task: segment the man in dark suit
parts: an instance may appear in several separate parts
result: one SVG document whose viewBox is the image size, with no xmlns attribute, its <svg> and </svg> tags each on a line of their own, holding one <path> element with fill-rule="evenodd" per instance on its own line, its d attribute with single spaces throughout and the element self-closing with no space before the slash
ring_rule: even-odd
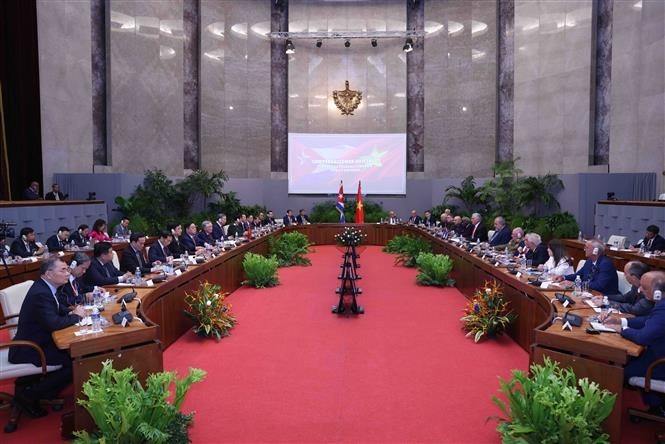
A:
<svg viewBox="0 0 665 444">
<path fill-rule="evenodd" d="M 71 309 L 75 308 L 76 305 L 85 304 L 85 302 L 91 299 L 94 287 L 87 285 L 82 278 L 91 264 L 91 260 L 90 256 L 83 252 L 76 252 L 69 266 L 70 275 L 67 283 L 61 287 L 58 296 L 60 304 Z"/>
<path fill-rule="evenodd" d="M 197 228 L 196 224 L 192 222 L 187 225 L 184 233 L 181 239 L 181 243 L 186 250 L 188 254 L 195 254 L 196 250 L 202 248 L 203 244 L 199 240 L 197 236 Z"/>
<path fill-rule="evenodd" d="M 527 261 L 530 260 L 533 267 L 544 264 L 548 261 L 549 257 L 547 246 L 543 243 L 539 234 L 535 233 L 528 233 L 525 237 L 525 247 L 524 255 Z"/>
<path fill-rule="evenodd" d="M 505 219 L 501 216 L 497 216 L 494 221 L 494 225 L 495 231 L 491 239 L 489 239 L 489 243 L 491 247 L 503 246 L 509 243 L 512 237 L 512 230 L 506 224 Z"/>
<path fill-rule="evenodd" d="M 298 225 L 302 225 L 311 224 L 311 222 L 309 218 L 306 214 L 304 209 L 300 209 L 299 211 L 299 215 L 297 216 L 296 221 Z"/>
<path fill-rule="evenodd" d="M 88 225 L 84 224 L 80 224 L 76 232 L 71 233 L 70 237 L 70 241 L 75 245 L 79 247 L 85 247 L 87 243 L 88 239 L 88 235 L 90 230 Z"/>
<path fill-rule="evenodd" d="M 488 235 L 487 230 L 482 222 L 482 218 L 479 213 L 473 213 L 471 217 L 471 225 L 467 229 L 467 234 L 468 235 L 464 236 L 473 241 L 486 242 L 488 241 Z"/>
<path fill-rule="evenodd" d="M 45 200 L 49 200 L 60 201 L 65 200 L 68 196 L 61 192 L 60 189 L 59 184 L 55 183 L 53 184 L 52 185 L 52 190 L 48 192 L 45 196 Z"/>
<path fill-rule="evenodd" d="M 19 256 L 23 258 L 40 255 L 44 253 L 44 247 L 36 242 L 35 230 L 30 227 L 25 227 L 20 230 L 20 235 L 12 243 L 10 247 L 10 253 L 14 256 Z"/>
<path fill-rule="evenodd" d="M 185 246 L 181 243 L 182 233 L 182 225 L 178 224 L 172 224 L 167 227 L 168 231 L 172 234 L 172 241 L 169 248 L 174 257 L 179 257 L 187 252 Z"/>
<path fill-rule="evenodd" d="M 146 236 L 142 233 L 131 233 L 129 246 L 124 249 L 121 255 L 120 262 L 120 271 L 125 272 L 134 273 L 137 267 L 139 267 L 142 274 L 146 274 L 152 272 L 150 265 L 145 260 L 143 253 L 144 246 L 146 241 Z"/>
<path fill-rule="evenodd" d="M 157 241 L 150 246 L 148 253 L 148 262 L 152 265 L 159 265 L 163 263 L 167 263 L 172 261 L 173 257 L 172 253 L 168 248 L 172 240 L 172 236 L 170 232 L 166 231 L 163 231 Z"/>
<path fill-rule="evenodd" d="M 636 316 L 642 316 L 646 315 L 653 309 L 654 303 L 650 299 L 646 298 L 640 288 L 640 282 L 642 277 L 649 271 L 649 267 L 644 263 L 637 261 L 629 261 L 624 268 L 624 275 L 627 282 L 631 285 L 631 289 L 627 292 L 623 294 L 615 294 L 607 295 L 610 302 L 611 307 L 619 310 L 620 312 L 632 314 Z M 602 296 L 594 297 L 594 302 L 601 303 Z"/>
<path fill-rule="evenodd" d="M 650 364 L 657 360 L 665 357 L 665 301 L 661 300 L 665 292 L 665 273 L 660 271 L 647 272 L 642 278 L 640 282 L 647 298 L 655 303 L 653 310 L 648 315 L 631 318 L 622 318 L 618 319 L 613 317 L 605 320 L 604 324 L 620 332 L 622 336 L 646 348 L 639 357 L 631 360 L 624 368 L 624 377 L 627 382 L 632 376 L 644 377 Z M 645 402 L 650 405 L 654 413 L 665 416 L 662 406 L 663 398 L 654 392 L 642 394 Z M 652 373 L 652 378 L 661 380 L 665 378 L 665 366 L 656 366 Z"/>
<path fill-rule="evenodd" d="M 57 348 L 52 338 L 52 332 L 77 324 L 85 314 L 81 306 L 69 311 L 68 307 L 58 303 L 57 289 L 68 282 L 69 273 L 67 264 L 57 257 L 45 259 L 40 268 L 41 277 L 33 283 L 27 294 L 20 310 L 17 330 L 14 340 L 24 340 L 36 342 L 44 352 L 47 365 L 61 365 L 61 369 L 47 374 L 45 378 L 26 386 L 17 379 L 15 397 L 20 406 L 33 416 L 43 416 L 47 413 L 39 407 L 39 399 L 51 399 L 57 397 L 58 393 L 72 381 L 72 361 L 68 353 Z M 9 351 L 8 358 L 11 363 L 28 363 L 41 367 L 41 357 L 35 349 L 23 346 L 12 346 Z"/>
<path fill-rule="evenodd" d="M 266 225 L 275 225 L 276 223 L 276 221 L 274 217 L 272 209 L 267 211 L 267 216 L 264 223 Z"/>
<path fill-rule="evenodd" d="M 224 232 L 224 227 L 227 222 L 227 216 L 223 213 L 219 213 L 217 221 L 213 225 L 212 237 L 216 240 L 223 240 L 227 237 Z"/>
<path fill-rule="evenodd" d="M 131 234 L 131 230 L 129 228 L 130 221 L 128 217 L 123 216 L 118 224 L 114 227 L 113 232 L 113 236 L 122 238 L 127 237 Z"/>
<path fill-rule="evenodd" d="M 85 275 L 84 280 L 88 286 L 98 286 L 113 285 L 124 282 L 132 276 L 132 272 L 123 273 L 114 266 L 112 262 L 113 256 L 113 251 L 111 243 L 103 241 L 95 244 L 94 249 L 94 257 L 91 261 L 91 264 Z"/>
<path fill-rule="evenodd" d="M 659 235 L 659 227 L 655 225 L 649 225 L 645 232 L 645 236 L 638 245 L 639 246 L 643 245 L 646 251 L 651 252 L 658 251 L 665 252 L 665 238 Z"/>
<path fill-rule="evenodd" d="M 424 216 L 422 220 L 422 224 L 423 224 L 427 227 L 433 227 L 437 225 L 437 223 L 432 216 L 431 212 L 429 210 L 425 211 Z"/>
<path fill-rule="evenodd" d="M 283 222 L 284 226 L 295 225 L 297 222 L 293 214 L 291 209 L 288 209 L 285 216 L 284 215 Z"/>
<path fill-rule="evenodd" d="M 58 229 L 57 233 L 48 238 L 46 242 L 49 252 L 55 252 L 64 251 L 65 247 L 69 245 L 69 240 L 70 232 L 69 228 L 65 226 L 62 226 Z"/>
<path fill-rule="evenodd" d="M 213 246 L 215 245 L 215 240 L 212 234 L 213 229 L 213 225 L 211 221 L 202 221 L 202 230 L 198 233 L 197 237 L 198 239 L 198 243 L 203 246 L 206 244 Z"/>
<path fill-rule="evenodd" d="M 35 181 L 31 182 L 30 186 L 24 190 L 23 197 L 24 200 L 38 200 L 42 199 L 39 193 L 39 183 Z"/>
<path fill-rule="evenodd" d="M 611 259 L 604 255 L 604 244 L 597 240 L 591 240 L 586 242 L 584 248 L 586 259 L 584 266 L 576 273 L 564 277 L 560 276 L 553 277 L 555 281 L 561 281 L 564 279 L 572 282 L 568 285 L 572 287 L 572 283 L 579 275 L 581 280 L 589 282 L 589 289 L 598 291 L 604 294 L 618 294 L 618 277 L 613 263 Z"/>
<path fill-rule="evenodd" d="M 411 212 L 411 214 L 408 220 L 408 224 L 413 225 L 420 225 L 421 221 L 422 221 L 420 216 L 418 215 L 416 210 L 414 208 Z"/>
</svg>

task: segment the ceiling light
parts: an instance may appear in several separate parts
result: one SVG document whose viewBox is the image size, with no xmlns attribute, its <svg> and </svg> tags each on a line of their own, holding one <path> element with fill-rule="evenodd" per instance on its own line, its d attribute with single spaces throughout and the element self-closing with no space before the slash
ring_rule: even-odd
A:
<svg viewBox="0 0 665 444">
<path fill-rule="evenodd" d="M 411 38 L 407 38 L 407 39 L 403 47 L 403 51 L 409 53 L 407 52 L 411 52 L 413 49 L 413 42 Z"/>
<path fill-rule="evenodd" d="M 372 39 L 371 42 L 371 46 L 373 47 L 377 47 L 378 44 L 376 39 Z"/>
<path fill-rule="evenodd" d="M 286 40 L 286 48 L 285 53 L 288 54 L 294 54 L 295 52 L 295 48 L 291 40 Z"/>
<path fill-rule="evenodd" d="M 322 40 L 320 39 L 319 38 L 316 42 L 316 46 L 317 48 L 321 48 L 322 44 Z"/>
<path fill-rule="evenodd" d="M 350 40 L 348 39 L 347 39 L 344 44 L 345 47 L 348 48 L 351 46 Z"/>
</svg>

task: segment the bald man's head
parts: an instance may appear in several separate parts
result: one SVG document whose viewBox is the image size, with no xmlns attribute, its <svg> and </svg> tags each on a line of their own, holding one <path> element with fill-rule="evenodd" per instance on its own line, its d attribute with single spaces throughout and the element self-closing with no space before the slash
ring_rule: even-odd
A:
<svg viewBox="0 0 665 444">
<path fill-rule="evenodd" d="M 653 295 L 655 290 L 658 289 L 662 291 L 665 290 L 665 272 L 661 271 L 652 271 L 644 274 L 640 280 L 640 287 L 644 296 L 648 299 L 652 301 L 654 300 Z"/>
</svg>

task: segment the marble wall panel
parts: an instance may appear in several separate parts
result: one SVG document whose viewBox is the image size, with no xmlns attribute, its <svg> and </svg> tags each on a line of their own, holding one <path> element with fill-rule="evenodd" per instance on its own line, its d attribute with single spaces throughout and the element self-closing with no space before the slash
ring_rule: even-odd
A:
<svg viewBox="0 0 665 444">
<path fill-rule="evenodd" d="M 488 176 L 495 162 L 496 140 L 496 34 L 496 1 L 468 1 L 454 0 L 445 2 L 425 2 L 425 9 L 425 129 L 425 177 Z"/>
<path fill-rule="evenodd" d="M 169 175 L 182 175 L 184 138 L 183 121 L 183 0 L 143 1 L 110 0 L 110 29 L 110 107 L 111 133 L 110 162 L 113 171 L 140 173 L 146 169 L 159 168 Z"/>
<path fill-rule="evenodd" d="M 210 170 L 223 169 L 231 178 L 270 177 L 271 118 L 270 113 L 270 42 L 268 36 L 270 29 L 270 3 L 258 0 L 243 1 L 239 0 L 201 0 L 201 167 Z"/>
<path fill-rule="evenodd" d="M 613 47 L 612 68 L 610 148 L 610 172 L 626 172 L 639 171 L 660 173 L 665 167 L 665 26 L 665 5 L 662 1 L 644 0 L 640 2 L 615 1 L 613 15 Z"/>
<path fill-rule="evenodd" d="M 44 189 L 49 190 L 54 174 L 64 172 L 91 172 L 93 163 L 92 130 L 91 74 L 91 45 L 90 6 L 88 1 L 74 0 L 65 0 L 58 2 L 39 0 L 37 4 L 38 36 L 40 76 L 40 94 L 43 176 L 46 183 Z"/>
<path fill-rule="evenodd" d="M 514 157 L 519 157 L 518 166 L 527 174 L 588 172 L 591 131 L 590 112 L 592 35 L 591 10 L 592 0 L 575 0 L 554 2 L 542 0 L 515 0 L 515 134 Z"/>
<path fill-rule="evenodd" d="M 344 133 L 406 132 L 406 59 L 402 51 L 403 39 L 380 39 L 377 47 L 372 47 L 369 39 L 353 39 L 349 48 L 344 47 L 344 39 L 323 39 L 321 49 L 315 46 L 316 40 L 295 39 L 296 53 L 289 56 L 289 132 Z M 406 30 L 406 6 L 402 0 L 388 0 L 380 2 L 357 2 L 345 4 L 333 4 L 323 1 L 290 0 L 289 5 L 289 30 L 293 32 L 387 30 Z M 335 106 L 332 97 L 332 90 L 344 90 L 346 80 L 350 81 L 350 89 L 363 91 L 363 100 L 352 116 L 343 116 Z"/>
</svg>

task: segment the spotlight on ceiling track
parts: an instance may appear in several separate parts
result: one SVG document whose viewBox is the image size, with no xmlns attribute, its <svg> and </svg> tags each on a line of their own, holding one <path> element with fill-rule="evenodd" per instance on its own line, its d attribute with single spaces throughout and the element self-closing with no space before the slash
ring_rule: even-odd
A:
<svg viewBox="0 0 665 444">
<path fill-rule="evenodd" d="M 377 39 L 371 39 L 371 46 L 373 47 L 377 47 L 378 43 L 377 44 Z"/>
<path fill-rule="evenodd" d="M 320 39 L 319 38 L 316 42 L 316 46 L 317 48 L 321 48 L 322 44 L 322 40 Z"/>
<path fill-rule="evenodd" d="M 407 52 L 411 52 L 413 49 L 413 42 L 411 38 L 407 38 L 407 39 L 403 47 L 403 51 L 409 53 Z"/>
<path fill-rule="evenodd" d="M 286 48 L 285 53 L 288 54 L 294 54 L 295 52 L 295 48 L 291 40 L 286 40 Z"/>
<path fill-rule="evenodd" d="M 348 39 L 347 39 L 344 44 L 345 47 L 348 48 L 351 46 L 350 40 Z"/>
</svg>

